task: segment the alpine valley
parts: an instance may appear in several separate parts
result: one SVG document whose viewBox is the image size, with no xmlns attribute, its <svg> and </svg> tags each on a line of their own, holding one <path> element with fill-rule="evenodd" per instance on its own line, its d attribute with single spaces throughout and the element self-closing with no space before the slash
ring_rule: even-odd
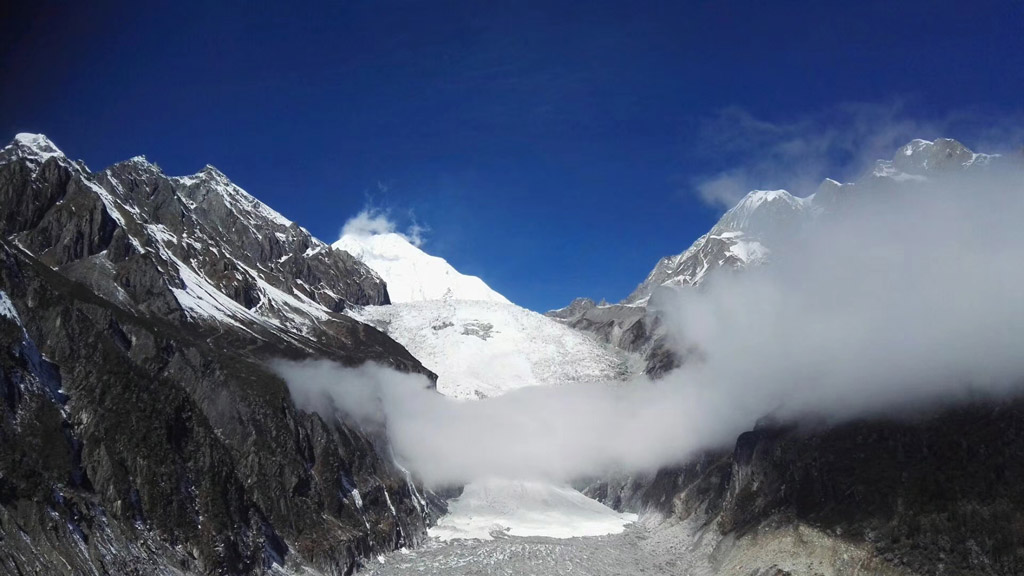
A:
<svg viewBox="0 0 1024 576">
<path fill-rule="evenodd" d="M 616 305 L 582 298 L 544 315 L 517 306 L 477 277 L 464 275 L 398 233 L 348 234 L 328 245 L 244 191 L 211 165 L 190 176 L 170 176 L 141 156 L 96 172 L 66 156 L 43 135 L 19 134 L 0 154 L 0 574 L 493 574 L 1001 575 L 1024 574 L 1024 402 L 1011 398 L 944 409 L 906 420 L 863 419 L 810 426 L 771 417 L 771 407 L 727 448 L 707 450 L 680 465 L 573 480 L 482 478 L 462 486 L 427 487 L 394 456 L 387 435 L 343 417 L 300 409 L 270 360 L 328 360 L 346 367 L 373 363 L 426 377 L 431 392 L 462 403 L 487 402 L 520 389 L 659 378 L 701 357 L 699 347 L 670 334 L 664 323 L 665 294 L 701 290 L 717 276 L 769 265 L 810 221 L 841 217 L 850 197 L 908 191 L 928 180 L 1021 169 L 1021 159 L 975 153 L 954 140 L 912 141 L 850 184 L 826 179 L 812 196 L 797 197 L 784 190 L 752 191 L 683 252 L 662 258 L 631 295 Z"/>
</svg>

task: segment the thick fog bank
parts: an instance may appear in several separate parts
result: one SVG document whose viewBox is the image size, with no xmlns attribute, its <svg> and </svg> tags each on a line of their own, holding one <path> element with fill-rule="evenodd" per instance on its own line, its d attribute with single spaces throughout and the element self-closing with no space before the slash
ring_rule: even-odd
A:
<svg viewBox="0 0 1024 576">
<path fill-rule="evenodd" d="M 801 228 L 764 240 L 771 249 L 770 263 L 757 268 L 714 275 L 701 290 L 660 291 L 653 300 L 679 347 L 694 347 L 701 352 L 664 379 L 525 389 L 475 403 L 454 401 L 427 390 L 427 379 L 372 365 L 349 369 L 325 363 L 275 363 L 300 407 L 331 417 L 339 413 L 369 428 L 387 432 L 398 458 L 429 483 L 463 482 L 489 476 L 564 480 L 614 470 L 648 470 L 685 459 L 696 450 L 728 444 L 765 414 L 792 420 L 807 416 L 836 422 L 866 415 L 905 415 L 944 404 L 1019 392 L 1024 377 L 1024 176 L 1011 169 L 923 182 L 846 186 Z"/>
</svg>

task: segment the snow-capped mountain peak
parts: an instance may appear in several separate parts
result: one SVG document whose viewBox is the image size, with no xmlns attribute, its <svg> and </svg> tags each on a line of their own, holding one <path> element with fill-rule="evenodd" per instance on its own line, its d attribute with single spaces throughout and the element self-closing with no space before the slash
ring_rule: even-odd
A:
<svg viewBox="0 0 1024 576">
<path fill-rule="evenodd" d="M 43 162 L 51 157 L 66 158 L 63 152 L 51 141 L 45 135 L 30 133 L 20 133 L 15 136 L 12 142 L 1 151 L 6 156 L 10 158 L 24 158 Z"/>
<path fill-rule="evenodd" d="M 899 148 L 891 160 L 877 160 L 871 171 L 873 177 L 887 178 L 899 182 L 926 180 L 928 172 L 966 170 L 988 166 L 994 159 L 999 158 L 999 154 L 985 154 L 973 152 L 957 140 L 946 138 L 939 138 L 932 141 L 920 139 L 915 139 Z"/>
<path fill-rule="evenodd" d="M 725 214 L 716 226 L 716 228 L 753 233 L 763 232 L 761 229 L 780 220 L 786 220 L 810 207 L 812 199 L 796 197 L 787 191 L 780 190 L 755 190 L 750 192 L 735 206 Z"/>
<path fill-rule="evenodd" d="M 202 206 L 211 202 L 216 198 L 241 218 L 248 221 L 255 220 L 268 220 L 277 225 L 288 228 L 294 223 L 235 184 L 224 173 L 208 163 L 202 170 L 190 176 L 178 177 L 176 181 L 186 186 L 187 196 L 198 205 Z"/>
<path fill-rule="evenodd" d="M 784 190 L 753 190 L 722 216 L 709 233 L 699 238 L 683 253 L 662 258 L 644 281 L 623 303 L 628 304 L 645 304 L 655 289 L 661 286 L 699 285 L 711 270 L 718 268 L 738 268 L 766 262 L 772 246 L 799 230 L 802 224 L 822 213 L 837 209 L 843 202 L 843 196 L 849 191 L 883 181 L 899 186 L 927 180 L 941 173 L 987 169 L 1004 159 L 997 154 L 975 153 L 956 140 L 945 138 L 933 140 L 915 139 L 898 148 L 892 159 L 876 161 L 860 183 L 843 183 L 826 178 L 809 197 L 797 197 Z"/>
<path fill-rule="evenodd" d="M 613 380 L 621 376 L 628 359 L 620 351 L 607 350 L 591 338 L 535 312 L 516 306 L 476 277 L 461 274 L 442 258 L 429 255 L 398 233 L 388 232 L 375 234 L 347 233 L 332 246 L 360 260 L 385 280 L 392 305 L 372 306 L 346 311 L 352 317 L 376 326 L 404 346 L 427 367 L 438 375 L 437 390 L 445 395 L 466 399 L 493 397 L 521 387 Z"/>
<path fill-rule="evenodd" d="M 351 254 L 373 270 L 386 282 L 391 301 L 395 303 L 436 300 L 447 298 L 458 300 L 477 300 L 510 303 L 505 297 L 492 289 L 479 277 L 461 274 L 444 259 L 430 255 L 414 245 L 403 235 L 392 232 L 380 234 L 345 234 L 332 246 Z"/>
<path fill-rule="evenodd" d="M 71 162 L 45 135 L 21 134 L 0 151 L 0 167 L 19 162 L 31 171 L 26 177 L 47 184 L 59 175 L 71 184 L 46 187 L 50 195 L 3 200 L 22 218 L 35 213 L 44 214 L 42 229 L 61 229 L 84 209 L 107 231 L 80 252 L 54 249 L 53 238 L 29 230 L 19 241 L 53 269 L 94 270 L 74 265 L 87 257 L 104 272 L 74 277 L 110 299 L 133 307 L 139 313 L 188 318 L 193 323 L 238 327 L 258 337 L 276 338 L 347 330 L 353 323 L 339 313 L 349 306 L 388 302 L 384 284 L 369 268 L 343 253 L 336 252 L 246 192 L 210 165 L 192 176 L 170 177 L 141 155 L 94 173 L 78 162 Z M 302 346 L 316 346 L 325 336 L 305 340 Z M 76 230 L 68 230 L 57 241 L 75 237 Z M 59 170 L 44 170 L 56 160 Z M 131 284 L 120 279 L 131 277 Z"/>
<path fill-rule="evenodd" d="M 757 207 L 766 202 L 781 200 L 790 204 L 800 204 L 800 199 L 794 196 L 784 189 L 779 189 L 775 190 L 754 190 L 748 193 L 744 199 L 740 202 L 739 206 Z"/>
<path fill-rule="evenodd" d="M 688 249 L 680 254 L 662 258 L 645 280 L 623 303 L 629 305 L 644 305 L 658 286 L 667 285 L 675 286 L 700 284 L 709 272 L 717 268 L 728 267 L 736 268 L 761 263 L 767 260 L 770 252 L 764 241 L 794 227 L 793 223 L 800 220 L 814 209 L 814 195 L 804 198 L 798 197 L 785 190 L 773 190 L 755 190 L 750 192 L 735 206 L 726 212 L 710 232 L 702 236 Z"/>
</svg>

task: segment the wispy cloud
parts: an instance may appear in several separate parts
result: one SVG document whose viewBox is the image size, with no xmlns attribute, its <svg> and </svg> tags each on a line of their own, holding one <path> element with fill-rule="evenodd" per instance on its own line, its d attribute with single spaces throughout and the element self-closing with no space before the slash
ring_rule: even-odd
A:
<svg viewBox="0 0 1024 576">
<path fill-rule="evenodd" d="M 979 112 L 962 112 L 935 119 L 921 119 L 914 114 L 912 102 L 900 100 L 887 103 L 846 103 L 803 116 L 777 120 L 766 120 L 738 107 L 726 108 L 700 123 L 697 131 L 699 145 L 693 148 L 698 156 L 710 164 L 728 167 L 699 174 L 690 180 L 687 187 L 707 203 L 722 207 L 731 207 L 750 190 L 784 188 L 797 195 L 811 194 L 825 177 L 846 180 L 855 179 L 877 159 L 890 157 L 897 147 L 915 138 L 947 137 L 964 140 L 967 145 L 983 152 L 1003 152 L 998 146 L 1024 143 L 1024 123 L 1020 117 L 995 119 Z"/>
<path fill-rule="evenodd" d="M 1019 294 L 1024 268 L 1014 265 L 1024 251 L 1024 230 L 1018 225 L 1024 202 L 1020 170 L 1007 175 L 992 171 L 968 178 L 907 184 L 902 190 L 862 182 L 848 191 L 840 217 L 825 216 L 785 245 L 775 246 L 773 264 L 744 272 L 714 275 L 702 290 L 668 291 L 659 295 L 666 327 L 681 341 L 701 349 L 698 358 L 660 380 L 528 388 L 478 402 L 457 402 L 428 390 L 426 378 L 372 365 L 352 369 L 325 363 L 277 363 L 299 406 L 333 417 L 336 412 L 366 428 L 386 432 L 398 457 L 428 483 L 462 483 L 484 477 L 573 479 L 616 470 L 643 471 L 678 462 L 700 450 L 727 445 L 767 413 L 785 420 L 841 421 L 866 416 L 899 416 L 947 404 L 1024 392 L 1024 301 Z"/>
<path fill-rule="evenodd" d="M 428 227 L 418 222 L 414 213 L 410 210 L 405 218 L 409 222 L 404 231 L 399 231 L 398 223 L 393 219 L 391 211 L 368 205 L 357 214 L 346 221 L 340 232 L 341 236 L 354 236 L 361 237 L 392 233 L 398 234 L 417 247 L 423 246 L 425 239 L 425 234 L 430 231 Z"/>
</svg>

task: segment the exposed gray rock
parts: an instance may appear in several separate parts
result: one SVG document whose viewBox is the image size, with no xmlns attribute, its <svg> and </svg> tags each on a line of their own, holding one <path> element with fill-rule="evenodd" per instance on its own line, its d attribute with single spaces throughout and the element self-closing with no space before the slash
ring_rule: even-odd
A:
<svg viewBox="0 0 1024 576">
<path fill-rule="evenodd" d="M 561 320 L 571 320 L 580 316 L 598 305 L 593 300 L 588 298 L 577 298 L 570 303 L 567 307 L 546 312 L 545 315 L 549 317 Z"/>
<path fill-rule="evenodd" d="M 744 537 L 804 525 L 833 536 L 872 547 L 874 556 L 892 567 L 918 574 L 1024 574 L 1024 551 L 1019 544 L 1024 536 L 1024 489 L 1018 479 L 1024 475 L 1024 399 L 941 411 L 913 421 L 880 419 L 858 421 L 840 426 L 796 427 L 767 422 L 740 436 L 733 449 L 703 454 L 684 466 L 662 470 L 650 477 L 611 479 L 588 487 L 588 494 L 620 509 L 657 512 L 681 520 L 713 527 L 720 536 Z"/>
<path fill-rule="evenodd" d="M 296 410 L 285 385 L 264 363 L 273 358 L 324 358 L 350 365 L 373 361 L 434 377 L 402 347 L 377 330 L 337 313 L 350 305 L 387 303 L 386 287 L 376 275 L 343 252 L 332 250 L 230 183 L 212 167 L 188 178 L 169 178 L 140 157 L 95 174 L 66 158 L 44 137 L 21 135 L 0 154 L 0 290 L 15 312 L 0 318 L 0 572 L 48 574 L 263 573 L 278 565 L 346 575 L 371 556 L 420 541 L 434 505 L 406 473 L 394 465 L 383 442 L 347 424 Z"/>
<path fill-rule="evenodd" d="M 648 329 L 645 324 L 646 310 L 642 307 L 622 305 L 598 305 L 588 299 L 577 299 L 567 308 L 547 312 L 545 315 L 574 328 L 593 334 L 601 341 L 631 352 L 639 350 L 647 340 Z"/>
</svg>

